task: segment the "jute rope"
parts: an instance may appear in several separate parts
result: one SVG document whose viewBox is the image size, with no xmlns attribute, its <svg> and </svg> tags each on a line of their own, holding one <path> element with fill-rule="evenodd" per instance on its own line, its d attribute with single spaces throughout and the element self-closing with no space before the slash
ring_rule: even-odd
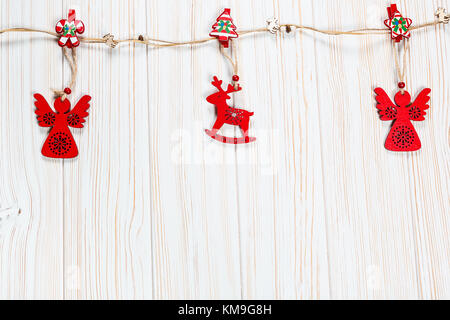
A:
<svg viewBox="0 0 450 320">
<path fill-rule="evenodd" d="M 225 51 L 224 47 L 219 43 L 220 51 L 225 58 L 229 61 L 232 66 L 233 70 L 233 75 L 238 75 L 238 64 L 237 53 L 235 43 L 232 39 L 231 42 L 231 51 L 232 55 L 234 55 L 234 61 L 232 57 L 232 56 L 228 55 Z M 234 81 L 234 88 L 237 90 L 239 86 L 238 82 L 236 81 Z"/>
<path fill-rule="evenodd" d="M 400 49 L 400 45 L 396 46 L 397 45 L 393 44 L 394 56 L 395 64 L 398 77 L 400 83 L 401 82 L 406 83 L 405 79 L 405 75 L 407 66 L 407 56 L 410 46 L 410 41 L 405 39 L 403 47 L 403 65 L 401 68 L 400 63 L 400 55 L 399 51 Z M 400 88 L 401 93 L 404 94 L 404 93 L 406 89 L 404 88 Z"/>
<path fill-rule="evenodd" d="M 231 40 L 231 47 L 233 53 L 234 51 L 235 60 L 233 60 L 233 58 L 225 52 L 225 50 L 221 44 L 219 43 L 220 50 L 221 52 L 227 60 L 231 63 L 233 70 L 233 74 L 236 75 L 238 74 L 238 67 L 235 49 L 235 45 L 233 40 Z"/>
<path fill-rule="evenodd" d="M 76 48 L 72 48 L 71 50 L 72 54 L 72 59 L 70 56 L 66 47 L 62 48 L 64 55 L 68 61 L 72 72 L 71 79 L 71 80 L 68 86 L 69 89 L 73 89 L 74 86 L 76 81 L 76 78 L 78 70 L 77 59 Z M 57 90 L 53 89 L 53 91 L 57 97 L 61 97 L 61 100 L 64 101 L 67 97 L 68 94 L 64 91 Z"/>
<path fill-rule="evenodd" d="M 210 37 L 202 39 L 188 41 L 176 42 L 159 39 L 144 37 L 114 40 L 110 34 L 102 38 L 97 38 L 79 37 L 80 42 L 96 44 L 106 44 L 112 48 L 122 43 L 136 43 L 145 45 L 156 48 L 171 47 L 200 44 L 216 40 L 216 38 Z M 285 28 L 288 33 L 293 28 L 297 30 L 305 30 L 331 36 L 348 35 L 385 35 L 391 32 L 387 29 L 368 28 L 345 31 L 333 30 L 325 30 L 312 27 L 294 24 L 282 24 L 279 28 Z M 68 88 L 72 89 L 75 84 L 77 72 L 77 57 L 75 48 L 72 48 L 72 59 L 68 54 L 67 49 L 63 46 L 63 53 L 68 61 L 72 71 L 72 76 Z M 394 46 L 395 60 L 398 77 L 401 82 L 404 82 L 407 56 L 407 52 L 409 49 L 409 40 L 404 48 L 404 52 L 403 69 L 400 68 L 398 49 Z M 58 34 L 54 32 L 30 28 L 9 28 L 0 30 L 0 35 L 5 33 L 22 32 L 43 33 L 58 38 Z M 232 47 L 232 53 L 234 50 L 235 60 L 229 55 L 225 51 L 222 45 L 220 45 L 220 51 L 231 64 L 233 68 L 234 75 L 238 75 L 238 67 L 237 63 L 236 52 L 233 41 L 231 41 Z M 409 30 L 414 31 L 437 25 L 445 22 L 438 20 L 411 27 Z M 241 36 L 264 32 L 269 32 L 268 28 L 255 28 L 257 29 L 244 30 L 237 32 Z M 64 102 L 68 94 L 63 91 L 53 90 L 56 95 L 61 97 Z"/>
<path fill-rule="evenodd" d="M 117 44 L 127 43 L 134 43 L 143 44 L 152 47 L 158 48 L 200 44 L 215 40 L 217 38 L 210 37 L 196 40 L 176 42 L 152 38 L 145 38 L 141 36 L 138 39 L 134 38 L 113 40 L 109 40 L 105 38 L 97 38 L 79 37 L 80 41 L 86 43 L 100 43 L 107 44 L 114 48 Z M 371 28 L 358 29 L 346 31 L 332 30 L 326 30 L 295 24 L 281 24 L 280 28 L 294 28 L 297 30 L 306 30 L 331 36 L 348 35 L 383 35 L 390 32 L 388 29 L 384 28 L 383 29 Z M 43 30 L 28 28 L 10 28 L 6 29 L 0 30 L 0 34 L 15 32 L 30 32 L 47 34 L 55 37 L 59 37 L 58 33 Z M 256 33 L 269 32 L 268 28 L 255 28 L 257 29 L 244 30 L 237 32 L 241 36 L 248 35 Z M 431 22 L 411 27 L 410 31 L 418 30 L 437 25 L 444 22 L 438 20 Z"/>
</svg>

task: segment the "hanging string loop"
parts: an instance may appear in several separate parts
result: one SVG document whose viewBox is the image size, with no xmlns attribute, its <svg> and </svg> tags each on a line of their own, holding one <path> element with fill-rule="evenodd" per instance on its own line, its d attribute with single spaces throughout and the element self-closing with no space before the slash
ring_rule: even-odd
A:
<svg viewBox="0 0 450 320">
<path fill-rule="evenodd" d="M 63 53 L 69 64 L 71 69 L 71 79 L 69 85 L 63 90 L 57 90 L 53 89 L 53 91 L 56 97 L 61 97 L 61 100 L 64 101 L 74 88 L 78 71 L 78 62 L 76 48 L 74 47 L 70 49 L 72 53 L 72 57 L 69 56 L 68 50 L 66 47 L 62 47 L 62 49 Z"/>
</svg>

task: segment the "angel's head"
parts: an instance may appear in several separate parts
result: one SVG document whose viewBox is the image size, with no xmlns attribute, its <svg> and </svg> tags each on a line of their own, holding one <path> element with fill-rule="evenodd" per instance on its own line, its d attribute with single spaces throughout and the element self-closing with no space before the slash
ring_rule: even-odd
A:
<svg viewBox="0 0 450 320">
<path fill-rule="evenodd" d="M 70 109 L 71 105 L 69 100 L 66 98 L 63 102 L 60 96 L 54 102 L 54 108 L 56 112 L 61 113 L 66 113 L 71 110 Z"/>
<path fill-rule="evenodd" d="M 410 94 L 406 91 L 403 92 L 403 94 L 400 90 L 395 96 L 394 98 L 397 105 L 401 107 L 405 107 L 410 104 L 411 100 L 411 98 Z"/>
</svg>

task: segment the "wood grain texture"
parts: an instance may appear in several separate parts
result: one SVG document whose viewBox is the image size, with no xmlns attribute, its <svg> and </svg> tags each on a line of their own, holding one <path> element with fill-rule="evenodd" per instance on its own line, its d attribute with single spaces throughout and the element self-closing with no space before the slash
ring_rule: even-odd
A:
<svg viewBox="0 0 450 320">
<path fill-rule="evenodd" d="M 380 85 L 392 96 L 397 88 L 391 43 L 384 35 L 332 37 L 306 32 L 241 36 L 233 53 L 238 57 L 242 91 L 233 97 L 235 105 L 256 112 L 251 121 L 252 134 L 259 139 L 254 143 L 240 146 L 220 145 L 203 133 L 214 121 L 214 108 L 204 98 L 214 90 L 210 83 L 214 74 L 226 81 L 232 77 L 230 65 L 219 53 L 216 42 L 192 47 L 153 49 L 136 44 L 122 45 L 114 50 L 100 45 L 82 45 L 79 49 L 79 76 L 70 101 L 74 103 L 83 93 L 93 96 L 87 127 L 73 131 L 81 154 L 76 160 L 53 161 L 43 158 L 39 152 L 47 132 L 36 125 L 32 94 L 38 92 L 51 99 L 51 88 L 63 88 L 71 73 L 56 42 L 43 35 L 4 34 L 0 40 L 0 219 L 4 208 L 20 208 L 20 215 L 12 214 L 8 223 L 0 223 L 0 299 L 303 299 L 450 299 L 449 187 L 449 98 L 450 86 L 448 53 L 449 27 L 439 26 L 413 33 L 406 72 L 408 89 L 414 97 L 424 86 L 432 89 L 431 107 L 424 122 L 414 124 L 424 146 L 419 152 L 403 154 L 389 152 L 382 147 L 390 125 L 379 120 L 376 111 L 373 89 Z M 86 26 L 86 36 L 97 37 L 111 32 L 116 38 L 135 37 L 141 34 L 168 40 L 187 40 L 205 37 L 223 6 L 230 5 L 235 23 L 241 30 L 264 26 L 266 19 L 274 15 L 283 23 L 296 23 L 327 29 L 379 28 L 386 15 L 386 0 L 333 0 L 158 1 L 132 0 L 111 1 L 1 0 L 0 28 L 23 26 L 49 29 L 74 6 Z M 417 23 L 430 22 L 438 6 L 449 7 L 448 0 L 397 1 L 400 10 Z M 224 130 L 227 135 L 241 134 L 231 127 Z"/>
</svg>

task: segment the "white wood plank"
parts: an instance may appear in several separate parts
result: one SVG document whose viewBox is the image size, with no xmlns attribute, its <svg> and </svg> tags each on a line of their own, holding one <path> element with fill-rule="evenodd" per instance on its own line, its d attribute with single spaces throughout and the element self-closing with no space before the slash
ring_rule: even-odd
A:
<svg viewBox="0 0 450 320">
<path fill-rule="evenodd" d="M 151 64 L 149 71 L 149 87 L 153 93 L 150 100 L 151 120 L 149 131 L 151 145 L 153 224 L 154 269 L 155 279 L 155 298 L 241 298 L 241 293 L 237 211 L 236 178 L 230 174 L 234 161 L 234 150 L 213 144 L 203 131 L 214 122 L 214 108 L 205 101 L 205 96 L 213 89 L 210 83 L 214 74 L 221 76 L 226 67 L 221 57 L 217 53 L 217 45 L 193 47 L 153 50 L 150 58 Z M 153 3 L 149 8 L 154 15 L 150 36 L 166 39 L 182 40 L 202 37 L 209 32 L 211 17 L 217 15 L 220 7 L 213 1 L 197 6 L 187 2 L 169 1 Z M 166 65 L 171 65 L 171 71 L 167 70 Z"/>
<path fill-rule="evenodd" d="M 270 35 L 246 37 L 239 41 L 239 59 L 242 83 L 244 90 L 236 99 L 255 112 L 252 122 L 258 135 L 257 142 L 247 147 L 237 147 L 236 151 L 241 230 L 241 252 L 243 263 L 243 288 L 246 298 L 275 298 L 294 299 L 329 298 L 327 250 L 324 199 L 322 184 L 322 167 L 317 97 L 317 79 L 314 67 L 315 58 L 309 48 L 314 45 L 312 38 L 299 33 L 284 35 L 280 37 Z M 254 3 L 240 3 L 236 18 L 249 25 L 242 25 L 245 30 L 254 26 L 263 26 L 267 18 L 275 15 L 282 21 L 311 24 L 312 8 L 304 3 L 301 10 L 298 4 L 274 9 L 269 1 L 263 3 L 259 2 L 257 11 Z"/>
<path fill-rule="evenodd" d="M 372 36 L 360 38 L 340 38 L 326 39 L 317 45 L 319 58 L 323 63 L 316 66 L 321 82 L 320 90 L 322 145 L 324 164 L 324 182 L 328 215 L 328 236 L 332 298 L 420 298 L 428 296 L 423 290 L 422 278 L 428 276 L 421 260 L 430 261 L 430 257 L 423 257 L 418 242 L 418 225 L 413 213 L 419 211 L 417 194 L 411 191 L 417 188 L 428 194 L 432 194 L 434 186 L 427 190 L 415 179 L 412 170 L 418 159 L 426 166 L 434 167 L 435 160 L 426 156 L 426 151 L 403 154 L 387 152 L 382 146 L 390 126 L 369 113 L 376 114 L 372 91 L 375 86 L 385 87 L 391 95 L 395 92 L 396 84 L 391 44 L 387 39 Z M 348 27 L 352 25 L 364 25 L 365 10 L 371 10 L 371 15 L 383 17 L 385 13 L 384 2 L 368 7 L 356 2 L 329 6 L 316 11 L 316 26 L 323 28 Z M 427 80 L 437 66 L 429 63 L 428 68 L 417 71 L 421 80 L 408 82 L 412 88 L 428 85 Z M 410 5 L 408 9 L 408 16 L 423 16 Z M 431 112 L 428 121 L 416 126 L 432 128 Z M 433 150 L 432 141 L 424 141 L 424 150 Z M 410 55 L 421 56 L 422 52 L 412 46 Z M 433 109 L 438 111 L 446 106 L 433 103 Z M 444 224 L 442 230 L 435 230 L 439 235 L 448 233 Z M 448 176 L 448 170 L 438 170 L 439 175 Z M 419 42 L 420 35 L 415 34 L 411 41 Z M 442 206 L 438 214 L 442 218 L 446 211 Z M 439 261 L 445 260 L 446 253 L 440 253 Z M 438 270 L 447 267 L 436 262 Z M 434 9 L 429 9 L 427 16 L 429 20 Z M 426 284 L 433 287 L 433 283 L 428 277 Z M 444 246 L 448 246 L 448 241 L 441 238 Z M 426 71 L 431 73 L 428 77 L 423 76 Z M 345 16 L 345 24 L 339 21 Z M 354 50 L 360 46 L 360 52 Z M 448 281 L 441 277 L 439 281 Z"/>
<path fill-rule="evenodd" d="M 449 42 L 450 36 L 447 28 L 440 26 L 425 32 L 421 32 L 415 36 L 416 42 L 411 47 L 411 52 L 409 58 L 409 72 L 412 93 L 415 97 L 423 87 L 432 88 L 430 109 L 424 122 L 414 123 L 424 146 L 421 151 L 411 157 L 408 166 L 410 172 L 408 184 L 411 197 L 411 213 L 415 235 L 414 242 L 416 249 L 417 268 L 419 272 L 418 284 L 420 289 L 420 298 L 429 299 L 447 299 L 450 295 L 450 265 L 449 220 L 448 216 L 449 208 L 449 151 L 448 134 L 449 130 L 448 95 L 450 91 L 450 80 L 448 74 L 449 67 L 445 45 Z M 408 9 L 411 15 L 417 16 L 419 21 L 428 21 L 436 8 L 428 2 L 418 2 L 411 5 Z M 441 5 L 448 8 L 449 1 L 442 1 Z"/>
<path fill-rule="evenodd" d="M 3 207 L 17 206 L 22 213 L 13 223 L 7 224 L 0 232 L 0 297 L 6 299 L 61 299 L 63 295 L 63 199 L 62 164 L 58 161 L 49 160 L 41 156 L 40 150 L 49 130 L 38 127 L 34 111 L 33 93 L 42 93 L 50 102 L 52 94 L 49 89 L 61 83 L 62 70 L 59 55 L 59 50 L 55 50 L 55 44 L 44 36 L 33 36 L 22 34 L 10 34 L 1 36 L 0 47 L 1 82 L 0 109 L 0 144 L 2 148 L 0 155 L 0 202 Z M 44 4 L 39 5 L 25 1 L 4 1 L 0 11 L 0 26 L 5 27 L 14 27 L 26 25 L 37 28 L 45 27 L 45 23 L 54 19 L 54 11 L 60 7 L 56 2 L 52 8 Z"/>
<path fill-rule="evenodd" d="M 110 299 L 133 299 L 152 298 L 152 281 L 151 216 L 149 196 L 149 148 L 148 125 L 147 58 L 145 48 L 126 44 L 116 51 L 103 46 L 93 45 L 79 50 L 80 75 L 73 99 L 78 98 L 84 93 L 92 96 L 90 115 L 85 128 L 78 130 L 75 137 L 79 143 L 80 155 L 78 159 L 64 162 L 65 204 L 66 221 L 65 226 L 65 268 L 72 282 L 71 287 L 66 285 L 65 292 L 67 298 Z M 134 37 L 139 30 L 146 31 L 145 1 L 118 2 L 113 11 L 109 1 L 89 3 L 84 1 L 77 1 L 88 28 L 87 36 L 103 35 L 110 32 L 118 38 Z M 96 22 L 96 17 L 102 16 L 102 23 Z"/>
</svg>

